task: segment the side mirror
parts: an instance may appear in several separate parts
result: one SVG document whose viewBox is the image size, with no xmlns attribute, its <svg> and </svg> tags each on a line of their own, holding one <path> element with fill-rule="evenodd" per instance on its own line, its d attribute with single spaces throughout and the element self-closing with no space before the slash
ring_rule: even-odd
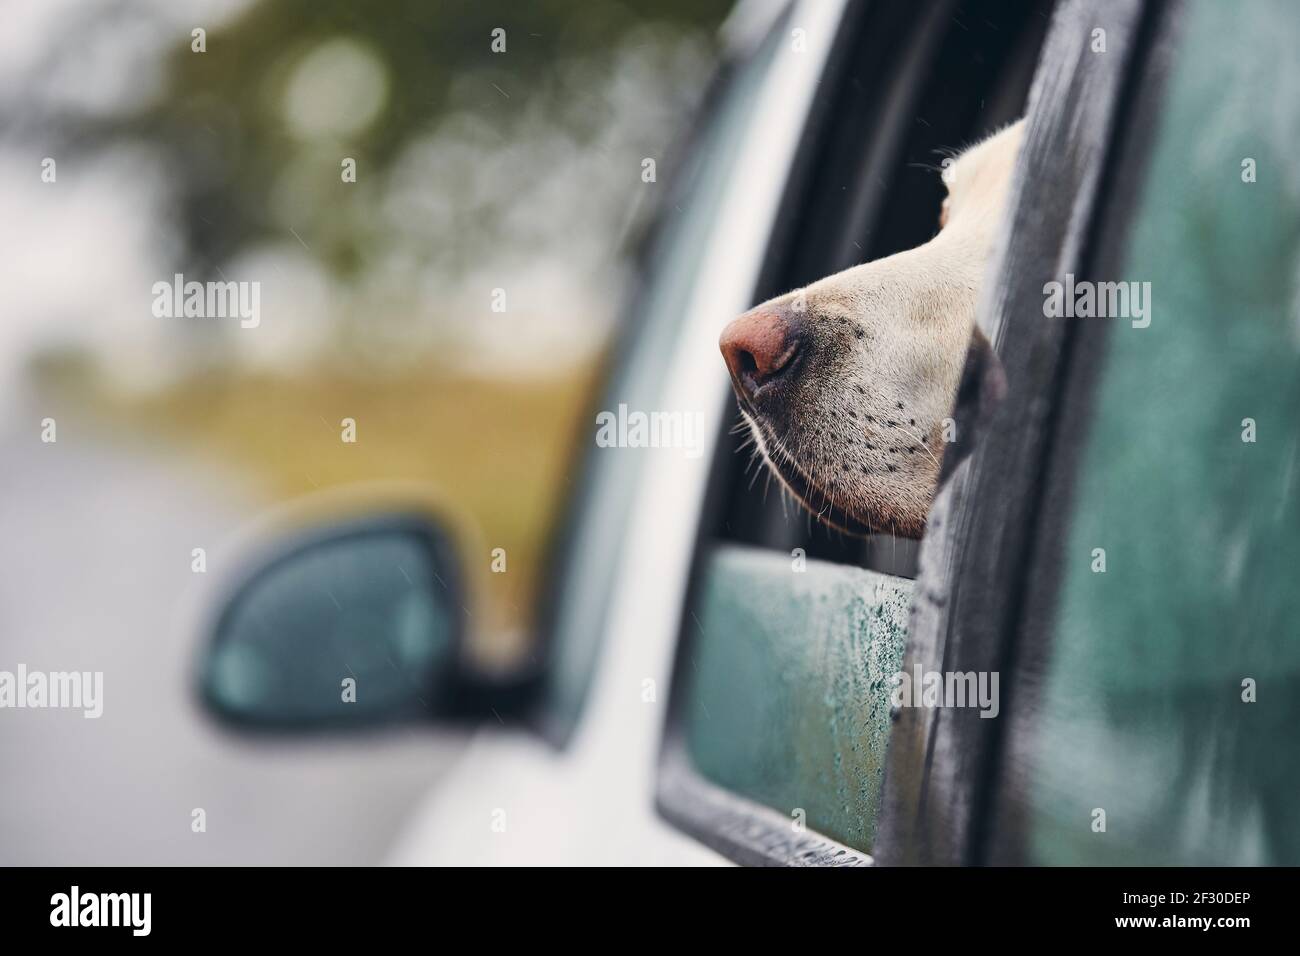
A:
<svg viewBox="0 0 1300 956">
<path fill-rule="evenodd" d="M 200 692 L 206 704 L 222 718 L 250 727 L 289 728 L 313 725 L 358 725 L 421 717 L 438 711 L 454 693 L 464 643 L 464 594 L 450 536 L 421 516 L 391 515 L 337 524 L 302 535 L 256 566 L 224 604 L 199 667 Z"/>
</svg>

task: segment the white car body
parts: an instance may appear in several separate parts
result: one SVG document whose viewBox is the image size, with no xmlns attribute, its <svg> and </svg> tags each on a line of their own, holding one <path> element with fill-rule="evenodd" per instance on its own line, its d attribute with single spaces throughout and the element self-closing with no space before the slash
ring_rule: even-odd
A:
<svg viewBox="0 0 1300 956">
<path fill-rule="evenodd" d="M 426 798 L 392 848 L 388 862 L 399 865 L 676 865 L 724 863 L 723 857 L 671 827 L 654 809 L 655 780 L 678 627 L 711 457 L 665 453 L 649 456 L 621 549 L 601 653 L 580 723 L 563 750 L 526 731 L 489 725 L 478 731 L 464 754 Z M 663 408 L 701 410 L 707 435 L 719 430 L 729 381 L 715 343 L 723 323 L 748 308 L 797 145 L 843 11 L 843 0 L 803 0 L 790 12 L 789 35 L 766 74 L 744 134 L 740 162 L 730 181 L 711 232 L 691 300 L 674 353 L 664 361 Z M 763 31 L 784 4 L 743 5 L 727 27 L 735 36 Z"/>
</svg>

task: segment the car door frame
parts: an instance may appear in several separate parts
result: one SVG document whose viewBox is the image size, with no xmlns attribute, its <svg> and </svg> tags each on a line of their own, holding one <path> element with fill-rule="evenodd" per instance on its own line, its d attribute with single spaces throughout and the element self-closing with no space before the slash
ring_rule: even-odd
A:
<svg viewBox="0 0 1300 956">
<path fill-rule="evenodd" d="M 1040 613 L 1041 601 L 1029 607 L 1025 566 L 1045 529 L 1058 531 L 1060 510 L 1047 509 L 1043 494 L 1045 468 L 1054 454 L 1058 464 L 1077 452 L 1082 435 L 1060 436 L 1054 428 L 1068 401 L 1074 418 L 1086 421 L 1090 391 L 1083 359 L 1067 390 L 1065 374 L 1077 336 L 1074 327 L 1043 321 L 1043 281 L 1070 272 L 1083 277 L 1114 262 L 1101 239 L 1124 234 L 1114 196 L 1133 186 L 1135 177 L 1115 176 L 1119 154 L 1138 165 L 1146 144 L 1131 129 L 1158 109 L 1157 90 L 1180 3 L 1131 0 L 1068 0 L 1056 9 L 1031 92 L 1026 136 L 1015 174 L 1011 207 L 999 244 L 995 274 L 980 305 L 1011 386 L 1011 396 L 995 413 L 980 447 L 954 472 L 936 502 L 921 553 L 921 573 L 904 668 L 928 671 L 996 671 L 1002 675 L 1004 720 L 982 720 L 974 709 L 963 713 L 921 708 L 895 709 L 876 839 L 871 855 L 793 825 L 789 817 L 703 779 L 691 764 L 680 726 L 680 673 L 685 655 L 679 652 L 659 771 L 656 806 L 670 822 L 738 863 L 765 865 L 961 864 L 1023 861 L 1022 844 L 1006 821 L 994 840 L 1001 758 L 1021 715 L 1032 712 L 1029 696 L 1017 697 L 1017 677 L 1031 661 L 1047 653 L 1046 639 L 1025 629 L 1026 611 Z M 1105 30 L 1105 53 L 1092 51 L 1096 28 Z M 1113 212 L 1104 238 L 1100 233 L 1103 207 Z"/>
<path fill-rule="evenodd" d="M 1000 719 L 983 720 L 976 709 L 910 708 L 897 711 L 887 759 L 883 807 L 875 850 L 882 865 L 957 865 L 1028 863 L 1023 814 L 1016 818 L 1002 769 L 1009 750 L 1027 745 L 1035 732 L 1036 680 L 1050 651 L 1051 616 L 1072 475 L 1084 445 L 1105 324 L 1047 319 L 1044 310 L 1044 284 L 1070 273 L 1082 278 L 1113 276 L 1129 222 L 1181 10 L 1179 2 L 1143 4 L 1137 0 L 1078 0 L 1058 8 L 1031 95 L 1028 122 L 994 280 L 980 305 L 996 331 L 995 346 L 1009 382 L 1008 397 L 996 410 L 976 452 L 956 472 L 936 502 L 921 556 L 923 582 L 914 605 L 905 666 L 908 672 L 999 673 Z M 1105 29 L 1105 53 L 1094 52 L 1096 29 Z M 1074 428 L 1059 427 L 1067 415 Z"/>
<path fill-rule="evenodd" d="M 925 52 L 937 50 L 957 0 L 945 1 L 905 12 L 915 49 L 899 55 L 903 79 L 881 76 L 874 86 L 848 68 L 866 58 L 860 48 L 865 36 L 877 44 L 897 46 L 897 23 L 870 19 L 880 11 L 865 2 L 853 3 L 846 12 L 845 26 L 829 56 L 821 87 L 835 91 L 820 97 L 808 121 L 769 242 L 766 260 L 754 298 L 756 302 L 782 291 L 788 280 L 790 250 L 808 212 L 813 175 L 827 176 L 826 155 L 853 165 L 848 178 L 883 182 L 894 173 L 902 141 L 905 104 L 918 96 L 927 79 Z M 659 813 L 672 824 L 736 862 L 749 865 L 871 865 L 873 856 L 794 823 L 790 817 L 709 781 L 693 768 L 682 729 L 684 670 L 690 657 L 690 639 L 696 624 L 691 620 L 702 555 L 710 537 L 707 522 L 701 522 L 692 560 L 693 571 L 678 633 L 671 694 L 657 777 L 656 802 Z M 835 148 L 835 126 L 841 114 L 829 104 L 851 84 L 876 88 L 879 94 L 855 104 L 855 113 L 871 131 L 865 159 L 860 153 L 848 157 Z M 716 514 L 731 453 L 729 443 L 722 440 L 732 421 L 729 414 L 715 447 L 723 450 L 714 460 L 701 514 Z M 845 236 L 833 233 L 820 240 L 821 250 L 800 248 L 801 263 L 839 261 L 845 254 Z M 857 197 L 863 219 L 870 220 L 882 200 Z M 898 20 L 902 5 L 880 8 Z M 894 69 L 880 56 L 880 69 Z"/>
</svg>

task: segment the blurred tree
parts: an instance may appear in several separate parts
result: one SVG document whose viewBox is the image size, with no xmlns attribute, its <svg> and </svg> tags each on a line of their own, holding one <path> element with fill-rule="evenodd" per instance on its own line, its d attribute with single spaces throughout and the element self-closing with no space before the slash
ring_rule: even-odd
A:
<svg viewBox="0 0 1300 956">
<path fill-rule="evenodd" d="M 648 24 L 708 37 L 733 0 L 527 0 L 369 0 L 264 0 L 206 35 L 206 53 L 191 52 L 189 36 L 177 37 L 163 98 L 118 130 L 145 138 L 168 155 L 168 166 L 177 171 L 178 218 L 196 269 L 222 264 L 251 241 L 284 235 L 284 224 L 274 218 L 275 193 L 293 164 L 303 162 L 305 139 L 318 175 L 340 182 L 342 158 L 355 158 L 361 183 L 387 170 L 407 145 L 446 112 L 453 85 L 479 88 L 483 117 L 489 122 L 521 116 L 536 97 L 556 94 L 567 62 L 614 48 Z M 347 277 L 359 268 L 369 215 L 354 206 L 374 199 L 369 190 L 333 191 L 327 234 L 314 236 L 310 248 L 334 274 Z M 320 117 L 305 130 L 286 121 L 284 106 L 299 70 L 306 97 L 338 95 L 340 110 L 366 114 L 354 126 Z M 505 52 L 493 52 L 493 30 L 504 30 Z"/>
</svg>

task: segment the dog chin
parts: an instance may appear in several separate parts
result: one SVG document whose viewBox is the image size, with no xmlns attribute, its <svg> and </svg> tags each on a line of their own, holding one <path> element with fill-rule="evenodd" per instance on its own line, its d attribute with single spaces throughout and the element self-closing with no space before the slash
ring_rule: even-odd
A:
<svg viewBox="0 0 1300 956">
<path fill-rule="evenodd" d="M 899 520 L 900 516 L 890 514 L 869 516 L 856 513 L 838 504 L 833 504 L 831 498 L 815 483 L 804 469 L 782 452 L 769 427 L 747 410 L 741 410 L 755 438 L 766 465 L 782 485 L 800 505 L 824 525 L 850 535 L 862 537 L 878 533 L 883 530 L 906 534 L 914 522 Z M 919 536 L 919 528 L 914 536 Z"/>
</svg>

